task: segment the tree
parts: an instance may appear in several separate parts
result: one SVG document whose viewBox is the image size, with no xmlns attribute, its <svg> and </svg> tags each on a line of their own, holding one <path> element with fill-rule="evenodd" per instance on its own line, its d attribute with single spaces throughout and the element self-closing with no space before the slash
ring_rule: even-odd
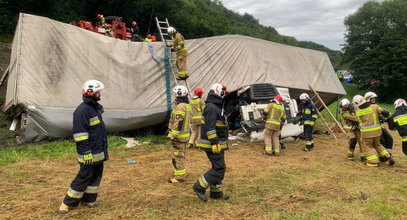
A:
<svg viewBox="0 0 407 220">
<path fill-rule="evenodd" d="M 344 57 L 344 61 L 350 63 L 350 67 L 354 72 L 354 76 L 363 82 L 372 79 L 379 80 L 379 83 L 370 89 L 377 91 L 383 99 L 389 101 L 401 97 L 406 97 L 407 93 L 407 1 L 403 0 L 389 0 L 381 2 L 367 2 L 352 15 L 348 16 L 345 20 L 346 32 L 345 36 Z"/>
</svg>

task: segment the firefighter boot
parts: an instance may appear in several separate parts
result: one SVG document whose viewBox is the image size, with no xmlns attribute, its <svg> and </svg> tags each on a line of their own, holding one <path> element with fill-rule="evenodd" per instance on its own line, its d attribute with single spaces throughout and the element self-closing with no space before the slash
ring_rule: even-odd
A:
<svg viewBox="0 0 407 220">
<path fill-rule="evenodd" d="M 81 205 L 86 206 L 90 208 L 98 207 L 100 204 L 100 203 L 96 201 L 97 202 L 88 202 L 90 203 L 85 202 L 81 202 Z"/>
<path fill-rule="evenodd" d="M 193 190 L 201 201 L 206 202 L 207 202 L 207 196 L 205 195 L 206 189 L 201 186 L 198 180 L 193 186 L 192 188 Z"/>
<path fill-rule="evenodd" d="M 386 165 L 393 166 L 395 163 L 394 159 L 390 157 L 385 159 L 387 160 L 383 163 Z"/>
<path fill-rule="evenodd" d="M 68 213 L 69 211 L 69 206 L 68 206 L 63 203 L 62 203 L 59 208 L 58 211 L 59 214 L 63 215 Z"/>
<path fill-rule="evenodd" d="M 347 154 L 348 158 L 348 160 L 353 161 L 354 159 L 354 152 L 353 152 L 349 150 L 348 150 Z"/>
<path fill-rule="evenodd" d="M 213 199 L 218 200 L 222 199 L 223 200 L 227 200 L 231 197 L 228 195 L 223 193 L 222 191 L 218 192 L 212 192 L 211 190 L 210 194 L 210 198 Z"/>
</svg>

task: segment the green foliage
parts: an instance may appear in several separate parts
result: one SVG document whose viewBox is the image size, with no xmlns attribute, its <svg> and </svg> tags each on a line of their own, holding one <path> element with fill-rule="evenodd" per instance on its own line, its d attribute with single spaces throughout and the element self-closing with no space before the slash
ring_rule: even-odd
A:
<svg viewBox="0 0 407 220">
<path fill-rule="evenodd" d="M 344 61 L 350 63 L 350 68 L 354 70 L 354 76 L 363 82 L 369 79 L 377 79 L 381 81 L 374 89 L 387 101 L 392 101 L 397 98 L 402 97 L 406 97 L 407 93 L 406 87 L 407 85 L 407 20 L 407 1 L 403 0 L 389 0 L 381 2 L 367 2 L 354 14 L 346 18 L 345 23 L 347 29 L 346 38 Z"/>
<path fill-rule="evenodd" d="M 75 143 L 71 141 L 65 140 L 60 140 L 44 144 L 36 145 L 26 145 L 18 147 L 0 148 L 0 165 L 5 165 L 17 162 L 23 159 L 41 159 L 58 158 L 62 156 L 73 155 L 77 152 L 76 151 Z M 119 137 L 115 136 L 111 136 L 108 138 L 109 148 L 113 148 L 125 145 L 125 141 Z"/>
<path fill-rule="evenodd" d="M 106 15 L 111 15 L 122 16 L 126 23 L 136 20 L 139 25 L 140 31 L 142 35 L 149 33 L 156 34 L 156 26 L 154 16 L 162 19 L 167 18 L 187 39 L 198 38 L 229 34 L 240 34 L 285 44 L 327 52 L 335 68 L 338 69 L 342 53 L 312 42 L 305 42 L 299 41 L 293 37 L 280 35 L 273 27 L 260 25 L 258 20 L 251 15 L 246 13 L 242 15 L 226 8 L 222 4 L 220 0 L 176 0 L 172 1 L 162 0 L 117 0 L 113 1 L 109 0 L 65 0 L 0 0 L 0 27 L 3 33 L 13 33 L 17 21 L 19 12 L 28 13 L 44 16 L 64 22 L 69 22 L 82 19 L 96 22 L 95 14 L 100 13 Z"/>
</svg>

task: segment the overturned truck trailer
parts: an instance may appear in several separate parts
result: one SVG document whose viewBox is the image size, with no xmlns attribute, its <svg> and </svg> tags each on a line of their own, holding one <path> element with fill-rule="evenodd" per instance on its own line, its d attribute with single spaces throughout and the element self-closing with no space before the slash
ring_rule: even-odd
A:
<svg viewBox="0 0 407 220">
<path fill-rule="evenodd" d="M 55 138 L 72 136 L 72 113 L 81 100 L 81 87 L 86 80 L 95 79 L 102 81 L 106 88 L 100 103 L 105 107 L 104 118 L 109 132 L 130 130 L 162 123 L 166 120 L 172 104 L 171 88 L 175 85 L 175 81 L 165 68 L 165 49 L 162 43 L 130 42 L 111 38 L 43 17 L 26 14 L 20 14 L 13 41 L 11 59 L 8 71 L 6 101 L 3 110 L 10 116 L 16 119 L 21 142 L 33 142 L 51 137 Z M 187 63 L 190 74 L 188 81 L 191 88 L 200 87 L 207 91 L 213 83 L 218 82 L 226 85 L 230 91 L 238 91 L 254 84 L 268 84 L 287 89 L 291 97 L 296 97 L 302 92 L 307 92 L 310 85 L 319 92 L 326 103 L 330 103 L 346 93 L 337 78 L 326 53 L 318 51 L 294 47 L 239 35 L 227 35 L 214 37 L 188 40 L 186 42 L 189 52 Z"/>
</svg>

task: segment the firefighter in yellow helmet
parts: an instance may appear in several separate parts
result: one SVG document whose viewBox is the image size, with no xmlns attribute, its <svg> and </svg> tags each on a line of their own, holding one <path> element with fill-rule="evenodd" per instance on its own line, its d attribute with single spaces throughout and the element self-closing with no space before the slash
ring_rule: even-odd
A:
<svg viewBox="0 0 407 220">
<path fill-rule="evenodd" d="M 176 64 L 178 69 L 177 79 L 180 80 L 185 80 L 188 78 L 189 74 L 186 64 L 188 53 L 187 48 L 185 44 L 185 40 L 183 36 L 178 32 L 177 32 L 175 28 L 171 27 L 167 28 L 167 33 L 172 36 L 174 37 L 173 42 L 168 45 L 169 47 L 173 47 L 175 51 L 177 58 Z"/>
<path fill-rule="evenodd" d="M 264 130 L 265 154 L 270 156 L 274 154 L 275 156 L 279 156 L 280 152 L 280 145 L 279 138 L 280 132 L 286 120 L 286 116 L 284 108 L 282 104 L 283 99 L 280 95 L 276 95 L 270 104 L 269 103 L 263 112 L 264 119 L 266 120 L 266 126 Z"/>
<path fill-rule="evenodd" d="M 345 123 L 344 128 L 347 132 L 348 139 L 349 139 L 348 143 L 349 143 L 347 155 L 349 160 L 354 160 L 354 153 L 356 145 L 357 144 L 359 145 L 361 161 L 363 162 L 367 159 L 366 158 L 363 152 L 362 145 L 361 135 L 359 127 L 356 116 L 355 109 L 354 105 L 347 99 L 345 97 L 340 103 L 341 111 L 341 115 L 344 120 Z"/>
<path fill-rule="evenodd" d="M 377 167 L 379 164 L 379 159 L 377 154 L 379 154 L 380 159 L 384 164 L 392 166 L 395 162 L 391 157 L 389 153 L 380 143 L 380 137 L 382 133 L 378 115 L 382 115 L 387 118 L 389 116 L 389 112 L 383 109 L 379 106 L 366 101 L 365 98 L 359 95 L 357 95 L 353 98 L 353 102 L 359 107 L 356 111 L 356 115 L 359 126 L 361 132 L 361 136 L 363 143 L 363 151 L 366 156 L 366 165 L 373 167 Z"/>
<path fill-rule="evenodd" d="M 191 136 L 188 143 L 187 148 L 190 148 L 194 146 L 196 141 L 199 139 L 200 130 L 202 117 L 202 112 L 205 106 L 205 102 L 202 98 L 202 96 L 204 92 L 202 88 L 196 88 L 194 91 L 194 95 L 190 101 L 191 109 Z"/>
<path fill-rule="evenodd" d="M 186 171 L 186 159 L 185 154 L 186 146 L 189 140 L 190 136 L 190 121 L 191 107 L 189 104 L 188 95 L 188 91 L 185 86 L 179 85 L 174 88 L 176 106 L 172 111 L 169 124 L 169 132 L 168 136 L 171 140 L 172 150 L 172 162 L 175 169 L 173 178 L 168 179 L 170 183 L 177 183 L 181 181 L 185 181 Z"/>
</svg>

